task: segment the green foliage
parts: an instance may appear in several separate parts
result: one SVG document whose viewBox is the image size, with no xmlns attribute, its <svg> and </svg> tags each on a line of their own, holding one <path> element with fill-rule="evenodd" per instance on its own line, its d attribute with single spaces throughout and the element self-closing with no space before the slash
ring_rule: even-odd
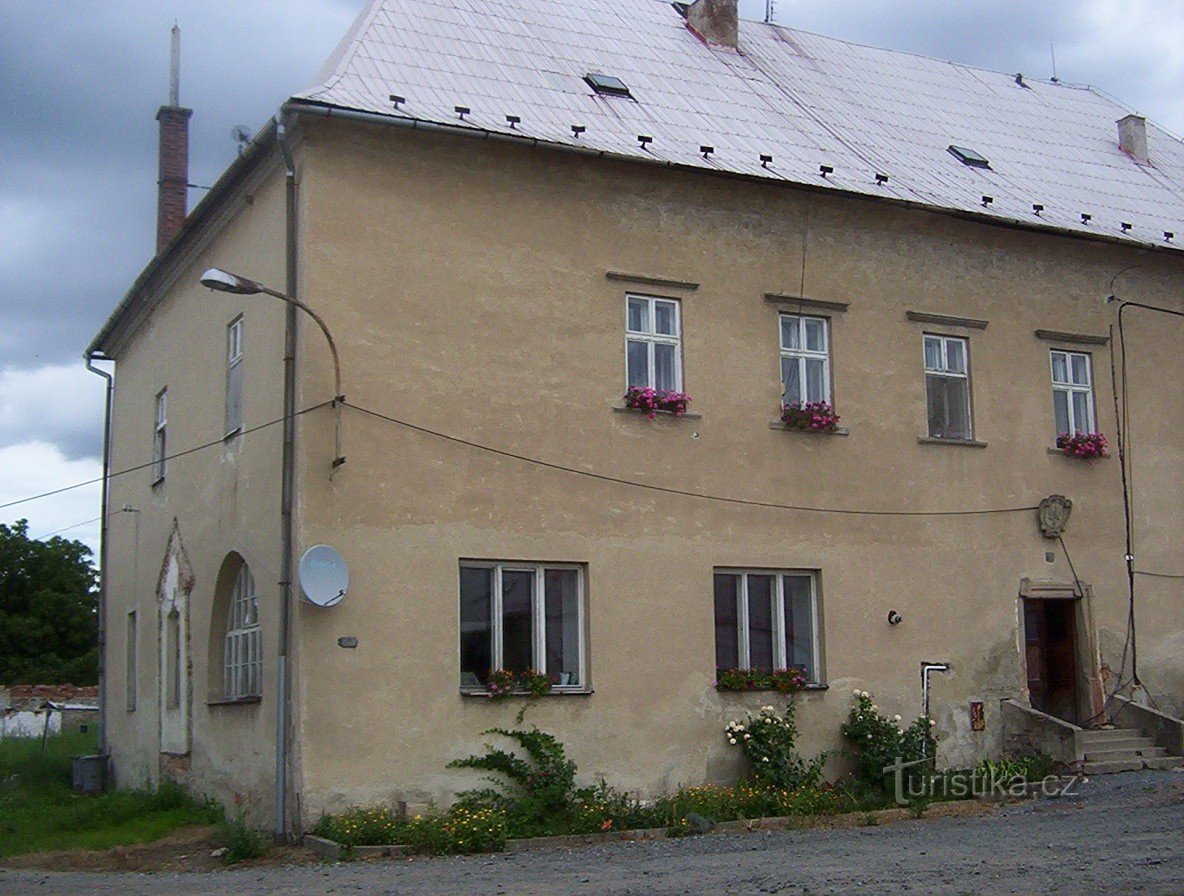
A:
<svg viewBox="0 0 1184 896">
<path fill-rule="evenodd" d="M 972 773 L 980 779 L 998 781 L 1011 780 L 1029 782 L 1039 782 L 1053 773 L 1053 760 L 1048 756 L 1036 754 L 993 760 L 983 759 Z"/>
<path fill-rule="evenodd" d="M 802 669 L 795 667 L 768 672 L 754 669 L 717 669 L 716 678 L 716 686 L 719 691 L 731 691 L 775 690 L 786 695 L 791 695 L 800 691 L 807 683 L 807 679 Z"/>
<path fill-rule="evenodd" d="M 408 820 L 401 819 L 389 806 L 350 810 L 340 814 L 322 816 L 312 831 L 316 835 L 338 842 L 349 848 L 366 845 L 404 845 L 416 852 L 431 854 L 460 854 L 502 850 L 506 839 L 506 821 L 504 813 L 497 809 L 455 806 L 448 813 L 420 815 Z"/>
<path fill-rule="evenodd" d="M 901 729 L 899 716 L 890 719 L 881 714 L 867 691 L 856 691 L 848 719 L 841 727 L 841 733 L 850 746 L 849 753 L 855 760 L 857 781 L 866 786 L 889 792 L 894 788 L 893 774 L 883 772 L 899 759 L 907 763 L 934 757 L 935 752 L 930 719 L 919 717 L 905 729 Z M 929 770 L 924 766 L 914 766 L 904 771 L 908 778 L 927 774 Z"/>
<path fill-rule="evenodd" d="M 521 758 L 516 753 L 487 745 L 487 752 L 480 756 L 472 756 L 449 763 L 449 767 L 482 770 L 501 777 L 486 777 L 495 786 L 465 792 L 460 795 L 458 805 L 466 808 L 500 810 L 506 814 L 510 836 L 536 836 L 539 832 L 556 828 L 570 828 L 579 798 L 575 791 L 575 763 L 567 759 L 563 745 L 553 736 L 534 728 L 528 729 L 487 729 L 483 735 L 496 734 L 516 742 L 529 758 Z"/>
<path fill-rule="evenodd" d="M 43 753 L 40 738 L 13 738 L 0 740 L 0 857 L 51 849 L 101 849 L 156 840 L 180 826 L 196 824 L 214 824 L 221 816 L 220 809 L 199 805 L 177 785 L 165 781 L 157 790 L 115 790 L 95 795 L 74 794 L 71 790 L 71 756 L 91 754 L 96 749 L 95 734 L 65 734 L 48 737 Z"/>
<path fill-rule="evenodd" d="M 751 778 L 759 786 L 766 789 L 791 791 L 814 786 L 820 781 L 827 754 L 806 761 L 798 752 L 796 746 L 797 733 L 794 703 L 790 700 L 780 715 L 773 706 L 763 706 L 757 715 L 749 714 L 744 722 L 734 721 L 725 726 L 725 734 L 730 744 L 739 745 L 752 765 Z"/>
<path fill-rule="evenodd" d="M 220 825 L 220 838 L 226 851 L 222 856 L 222 861 L 227 864 L 231 864 L 263 856 L 267 853 L 270 847 L 268 835 L 264 832 L 248 826 L 245 822 L 241 809 L 233 819 L 224 819 Z"/>
<path fill-rule="evenodd" d="M 0 682 L 7 684 L 69 683 L 86 686 L 97 682 L 97 646 L 96 641 L 97 575 L 90 562 L 91 550 L 81 542 L 55 537 L 42 542 L 29 538 L 27 521 L 22 519 L 11 526 L 0 524 Z"/>
</svg>

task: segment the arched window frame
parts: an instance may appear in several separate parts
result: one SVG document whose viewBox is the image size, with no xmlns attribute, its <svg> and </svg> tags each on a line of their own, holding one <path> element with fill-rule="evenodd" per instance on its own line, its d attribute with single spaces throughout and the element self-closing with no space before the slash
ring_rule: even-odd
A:
<svg viewBox="0 0 1184 896">
<path fill-rule="evenodd" d="M 247 565 L 243 563 L 238 571 L 230 594 L 226 623 L 223 660 L 224 698 L 229 700 L 261 696 L 262 665 L 261 636 L 258 608 L 258 597 L 253 578 Z"/>
</svg>

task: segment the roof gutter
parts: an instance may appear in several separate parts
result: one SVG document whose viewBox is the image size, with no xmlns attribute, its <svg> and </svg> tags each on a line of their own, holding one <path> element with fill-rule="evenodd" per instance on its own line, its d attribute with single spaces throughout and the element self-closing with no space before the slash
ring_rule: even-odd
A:
<svg viewBox="0 0 1184 896">
<path fill-rule="evenodd" d="M 287 113 L 338 119 L 502 142 L 567 152 L 590 157 L 598 157 L 689 172 L 696 174 L 763 184 L 775 184 L 820 194 L 833 195 L 916 210 L 994 226 L 1094 243 L 1101 243 L 1135 249 L 1180 253 L 1180 246 L 1141 242 L 1100 234 L 1085 233 L 1054 225 L 1035 225 L 1020 219 L 1004 218 L 952 208 L 930 205 L 912 200 L 847 191 L 840 188 L 817 186 L 783 177 L 779 181 L 766 177 L 699 167 L 657 158 L 642 158 L 634 155 L 573 145 L 523 134 L 513 135 L 471 125 L 451 125 L 419 119 L 351 109 L 305 100 L 291 99 L 281 108 Z"/>
</svg>

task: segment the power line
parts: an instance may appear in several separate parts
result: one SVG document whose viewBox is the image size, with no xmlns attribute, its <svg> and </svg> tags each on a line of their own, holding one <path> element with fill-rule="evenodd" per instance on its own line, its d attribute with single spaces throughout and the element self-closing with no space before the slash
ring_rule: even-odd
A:
<svg viewBox="0 0 1184 896">
<path fill-rule="evenodd" d="M 364 414 L 420 433 L 496 455 L 549 469 L 593 479 L 662 493 L 745 506 L 823 514 L 854 515 L 882 517 L 938 517 L 995 515 L 1036 511 L 1037 505 L 973 510 L 913 511 L 871 510 L 806 506 L 739 498 L 703 492 L 698 492 L 653 484 L 570 467 L 497 448 L 414 424 L 343 400 L 342 405 Z"/>
<path fill-rule="evenodd" d="M 37 541 L 41 541 L 55 536 L 67 531 L 102 520 L 102 514 L 100 516 L 64 527 L 44 535 L 38 536 L 32 540 Z"/>
<path fill-rule="evenodd" d="M 225 443 L 225 436 L 212 441 L 168 455 L 164 458 L 126 468 L 109 474 L 110 479 L 155 466 L 160 463 L 183 457 Z M 95 478 L 5 503 L 0 505 L 0 510 L 52 496 L 101 482 L 103 477 Z M 283 422 L 285 418 L 281 417 L 241 431 L 240 435 L 249 435 Z M 298 417 L 333 403 L 331 399 L 296 412 L 292 416 Z"/>
</svg>

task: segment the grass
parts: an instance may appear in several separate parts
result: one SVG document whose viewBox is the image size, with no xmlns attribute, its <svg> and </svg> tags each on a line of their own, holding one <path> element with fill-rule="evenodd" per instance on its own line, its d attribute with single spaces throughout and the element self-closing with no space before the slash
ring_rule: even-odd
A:
<svg viewBox="0 0 1184 896">
<path fill-rule="evenodd" d="M 102 849 L 157 840 L 179 827 L 195 824 L 214 824 L 222 819 L 221 809 L 198 804 L 179 786 L 166 782 L 158 790 L 116 790 L 89 796 L 71 792 L 72 756 L 95 753 L 96 743 L 94 734 L 66 734 L 47 738 L 43 752 L 40 738 L 14 738 L 0 740 L 0 858 L 45 850 Z"/>
</svg>

